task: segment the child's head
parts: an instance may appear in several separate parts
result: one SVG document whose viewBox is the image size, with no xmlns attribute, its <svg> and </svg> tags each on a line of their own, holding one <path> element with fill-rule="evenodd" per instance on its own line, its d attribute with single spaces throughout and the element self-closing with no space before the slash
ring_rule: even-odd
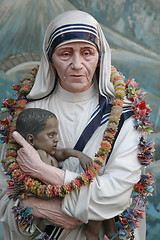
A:
<svg viewBox="0 0 160 240">
<path fill-rule="evenodd" d="M 43 150 L 47 153 L 54 156 L 58 141 L 57 137 L 58 131 L 58 121 L 55 115 L 49 111 L 43 109 L 37 108 L 30 108 L 23 110 L 19 115 L 16 124 L 16 129 L 33 147 L 38 150 L 38 149 Z"/>
</svg>

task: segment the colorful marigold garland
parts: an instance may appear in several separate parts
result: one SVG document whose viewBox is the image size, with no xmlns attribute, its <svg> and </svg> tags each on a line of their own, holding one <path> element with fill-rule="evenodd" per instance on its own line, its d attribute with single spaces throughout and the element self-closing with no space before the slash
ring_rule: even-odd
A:
<svg viewBox="0 0 160 240">
<path fill-rule="evenodd" d="M 30 91 L 33 85 L 38 70 L 38 66 L 29 72 L 25 78 L 21 80 L 20 85 L 14 85 L 13 89 L 17 91 L 17 100 L 9 99 L 4 99 L 1 111 L 5 112 L 9 111 L 11 118 L 10 122 L 8 119 L 1 121 L 1 133 L 3 136 L 1 140 L 6 142 L 7 144 L 6 158 L 2 162 L 7 173 L 10 173 L 12 179 L 8 182 L 10 191 L 8 196 L 11 198 L 16 199 L 30 192 L 40 197 L 45 197 L 50 198 L 57 197 L 63 197 L 67 194 L 88 184 L 96 176 L 98 172 L 105 163 L 108 155 L 111 149 L 112 144 L 117 131 L 123 106 L 123 99 L 125 94 L 132 103 L 132 107 L 135 114 L 134 116 L 136 123 L 134 127 L 142 132 L 142 136 L 140 140 L 138 157 L 142 165 L 146 166 L 151 163 L 154 150 L 153 143 L 145 140 L 144 136 L 148 131 L 148 133 L 152 132 L 152 127 L 149 121 L 149 116 L 151 109 L 146 104 L 144 100 L 144 95 L 138 87 L 137 89 L 138 84 L 132 79 L 127 81 L 126 86 L 122 77 L 116 69 L 112 66 L 111 73 L 111 82 L 113 83 L 115 90 L 115 96 L 107 128 L 104 133 L 100 148 L 96 154 L 92 166 L 86 171 L 72 181 L 62 186 L 56 185 L 47 185 L 26 175 L 20 168 L 16 162 L 16 158 L 17 144 L 13 138 L 12 134 L 15 129 L 15 125 L 18 115 L 25 107 L 27 103 L 26 96 Z M 141 217 L 141 212 L 137 208 L 140 202 L 146 205 L 146 196 L 151 195 L 152 189 L 151 185 L 153 182 L 152 174 L 148 173 L 143 173 L 141 179 L 138 184 L 135 185 L 132 198 L 132 205 L 120 215 L 117 224 L 119 231 L 119 235 L 121 239 L 124 239 L 131 236 Z M 18 210 L 15 206 L 14 210 L 18 215 Z M 27 228 L 32 225 L 27 225 L 25 221 Z M 30 220 L 30 213 L 29 218 Z"/>
</svg>

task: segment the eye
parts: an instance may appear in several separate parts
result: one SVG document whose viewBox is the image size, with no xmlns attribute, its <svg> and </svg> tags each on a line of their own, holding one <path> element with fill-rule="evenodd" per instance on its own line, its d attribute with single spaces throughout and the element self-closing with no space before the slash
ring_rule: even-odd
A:
<svg viewBox="0 0 160 240">
<path fill-rule="evenodd" d="M 58 135 L 55 133 L 50 133 L 49 136 L 49 138 L 54 138 Z"/>
<path fill-rule="evenodd" d="M 83 55 L 87 55 L 86 56 L 91 54 L 90 51 L 85 51 L 84 50 Z"/>
<path fill-rule="evenodd" d="M 56 132 L 52 132 L 54 133 L 50 133 L 49 132 L 48 137 L 52 139 L 57 139 L 58 135 L 58 133 Z"/>
<path fill-rule="evenodd" d="M 54 136 L 54 134 L 52 132 L 50 135 L 49 133 L 49 138 L 53 138 Z"/>
<path fill-rule="evenodd" d="M 60 59 L 66 61 L 64 60 L 68 60 L 71 55 L 71 52 L 69 51 L 62 51 L 59 56 L 60 56 Z"/>
<path fill-rule="evenodd" d="M 89 47 L 90 48 L 87 47 L 83 49 L 82 49 L 81 53 L 83 57 L 87 60 L 91 60 L 95 55 L 96 53 L 96 49 Z"/>
<path fill-rule="evenodd" d="M 71 54 L 69 52 L 65 52 L 61 55 L 65 56 L 69 56 Z"/>
</svg>

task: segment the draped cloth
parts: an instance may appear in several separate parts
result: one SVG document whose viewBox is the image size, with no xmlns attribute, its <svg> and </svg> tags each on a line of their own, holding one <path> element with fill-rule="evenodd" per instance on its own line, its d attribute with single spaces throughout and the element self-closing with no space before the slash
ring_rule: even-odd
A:
<svg viewBox="0 0 160 240">
<path fill-rule="evenodd" d="M 107 42 L 100 26 L 98 22 L 90 15 L 81 11 L 73 10 L 61 14 L 54 19 L 49 25 L 46 31 L 43 44 L 43 51 L 39 69 L 38 73 L 36 77 L 35 83 L 31 91 L 27 97 L 30 99 L 37 99 L 48 95 L 54 87 L 55 83 L 56 75 L 55 69 L 52 68 L 46 52 L 50 38 L 55 30 L 63 26 L 69 25 L 73 28 L 75 24 L 82 24 L 94 27 L 98 36 L 99 40 L 100 65 L 98 73 L 99 77 L 98 81 L 99 83 L 99 90 L 102 95 L 109 96 L 113 97 L 114 93 L 114 89 L 112 83 L 110 82 L 111 64 L 111 54 L 109 46 Z M 60 43 L 62 44 L 75 41 L 81 41 L 88 42 L 92 44 L 94 43 L 89 40 L 83 39 L 83 36 L 79 36 L 79 40 L 77 37 L 73 36 L 74 37 L 70 39 Z M 87 28 L 85 31 L 90 34 Z"/>
</svg>

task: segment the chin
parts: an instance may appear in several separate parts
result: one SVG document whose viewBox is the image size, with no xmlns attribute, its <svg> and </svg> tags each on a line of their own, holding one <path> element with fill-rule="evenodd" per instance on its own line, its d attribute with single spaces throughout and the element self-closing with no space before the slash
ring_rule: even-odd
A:
<svg viewBox="0 0 160 240">
<path fill-rule="evenodd" d="M 56 155 L 55 154 L 55 150 L 52 151 L 48 153 L 48 154 L 52 156 Z"/>
<path fill-rule="evenodd" d="M 77 83 L 76 86 L 74 86 L 67 90 L 70 92 L 74 93 L 78 93 L 83 92 L 90 88 L 90 86 L 86 86 L 82 85 L 77 86 Z"/>
</svg>

